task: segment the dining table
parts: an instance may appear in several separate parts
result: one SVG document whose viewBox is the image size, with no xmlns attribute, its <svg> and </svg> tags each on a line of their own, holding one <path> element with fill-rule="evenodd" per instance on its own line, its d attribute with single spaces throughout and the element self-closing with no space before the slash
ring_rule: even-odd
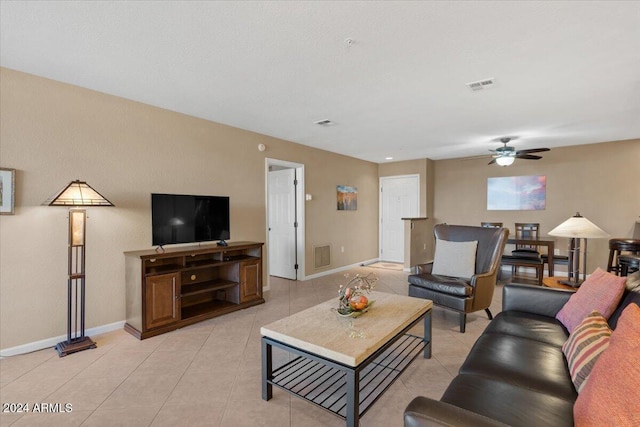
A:
<svg viewBox="0 0 640 427">
<path fill-rule="evenodd" d="M 529 238 L 517 238 L 507 238 L 507 244 L 523 245 L 536 246 L 543 246 L 547 248 L 548 264 L 548 275 L 553 278 L 554 274 L 554 263 L 553 258 L 555 246 L 555 239 L 551 237 Z"/>
</svg>

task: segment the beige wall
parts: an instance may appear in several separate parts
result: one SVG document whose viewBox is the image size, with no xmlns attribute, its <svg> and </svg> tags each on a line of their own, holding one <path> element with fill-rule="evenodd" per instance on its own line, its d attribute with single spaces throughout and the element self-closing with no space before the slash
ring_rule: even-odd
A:
<svg viewBox="0 0 640 427">
<path fill-rule="evenodd" d="M 513 234 L 515 222 L 539 222 L 543 235 L 579 211 L 583 215 L 614 237 L 631 237 L 635 223 L 640 214 L 640 139 L 557 148 L 543 154 L 542 160 L 518 160 L 510 167 L 488 166 L 488 159 L 463 160 L 459 159 L 435 161 L 435 221 L 456 224 L 478 225 L 483 221 L 502 221 Z M 546 209 L 538 211 L 487 211 L 487 177 L 545 175 L 547 180 Z M 593 239 L 588 241 L 588 274 L 598 267 L 605 268 L 608 260 L 608 239 Z M 558 238 L 556 242 L 562 253 L 566 255 L 567 239 Z"/>
<path fill-rule="evenodd" d="M 2 68 L 0 82 L 0 166 L 16 169 L 16 215 L 0 217 L 0 348 L 4 349 L 65 334 L 67 247 L 67 209 L 40 206 L 42 202 L 73 179 L 85 180 L 114 203 L 116 208 L 89 208 L 87 230 L 87 328 L 124 320 L 124 251 L 151 248 L 150 192 L 220 195 L 231 196 L 231 240 L 265 241 L 265 157 L 305 164 L 306 193 L 313 194 L 313 200 L 306 203 L 306 275 L 314 274 L 312 246 L 329 243 L 334 248 L 330 269 L 377 258 L 378 166 L 374 164 L 107 95 Z M 339 183 L 358 187 L 358 211 L 336 211 L 336 187 Z M 260 142 L 267 146 L 265 153 L 257 150 Z M 334 249 L 345 247 L 344 253 Z"/>
<path fill-rule="evenodd" d="M 640 211 L 640 187 L 637 180 L 640 161 L 640 140 L 606 143 L 554 149 L 538 161 L 519 161 L 507 168 L 486 165 L 487 160 L 418 160 L 377 165 L 107 95 L 0 68 L 0 167 L 16 168 L 16 215 L 0 217 L 0 348 L 7 348 L 65 334 L 67 215 L 65 209 L 40 206 L 43 201 L 74 178 L 86 180 L 117 205 L 113 208 L 89 208 L 87 273 L 88 277 L 87 328 L 124 320 L 124 251 L 151 247 L 150 192 L 231 195 L 232 240 L 265 241 L 265 157 L 305 164 L 306 192 L 314 197 L 306 203 L 306 276 L 322 271 L 313 269 L 313 246 L 330 244 L 333 248 L 331 269 L 378 257 L 378 176 L 421 174 L 421 214 L 435 218 L 435 222 L 478 224 L 482 221 L 502 221 L 512 228 L 515 221 L 541 222 L 543 234 L 578 211 L 615 237 L 630 236 Z M 491 176 L 547 175 L 547 210 L 522 212 L 486 210 L 486 179 Z M 336 185 L 358 186 L 358 211 L 336 211 Z M 590 241 L 589 270 L 606 265 L 608 248 L 606 240 Z M 261 142 L 269 148 L 263 153 L 256 149 Z M 564 250 L 567 240 L 559 239 L 559 246 Z"/>
</svg>

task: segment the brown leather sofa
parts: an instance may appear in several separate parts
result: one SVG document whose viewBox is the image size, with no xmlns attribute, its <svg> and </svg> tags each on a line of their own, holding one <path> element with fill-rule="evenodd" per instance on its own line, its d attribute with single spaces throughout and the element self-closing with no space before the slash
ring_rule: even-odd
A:
<svg viewBox="0 0 640 427">
<path fill-rule="evenodd" d="M 573 292 L 534 286 L 510 284 L 503 287 L 503 311 L 494 318 L 474 345 L 465 361 L 439 401 L 423 397 L 416 397 L 407 407 L 404 414 L 404 427 L 445 426 L 574 426 L 573 407 L 577 397 L 561 347 L 568 337 L 568 332 L 555 316 Z M 640 305 L 640 286 L 631 291 L 626 291 L 619 306 L 609 319 L 609 326 L 614 330 L 621 313 L 628 304 L 635 303 Z"/>
<path fill-rule="evenodd" d="M 502 254 L 505 246 L 509 231 L 505 228 L 494 228 L 458 225 L 438 224 L 434 227 L 435 239 L 458 242 L 478 241 L 476 253 L 475 274 L 469 278 L 454 277 L 432 274 L 433 262 L 416 266 L 416 274 L 410 275 L 408 279 L 409 283 L 408 294 L 412 296 L 432 300 L 435 305 L 460 313 L 460 332 L 465 333 L 466 319 L 467 313 L 485 310 L 490 320 L 492 316 L 489 307 L 492 301 Z"/>
</svg>

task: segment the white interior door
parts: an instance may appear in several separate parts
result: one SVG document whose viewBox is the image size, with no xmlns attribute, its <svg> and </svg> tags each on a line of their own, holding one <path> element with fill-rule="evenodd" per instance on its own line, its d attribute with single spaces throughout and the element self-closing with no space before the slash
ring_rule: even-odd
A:
<svg viewBox="0 0 640 427">
<path fill-rule="evenodd" d="M 295 169 L 284 169 L 268 172 L 268 214 L 269 244 L 268 248 L 269 256 L 269 274 L 289 279 L 296 280 L 296 211 Z"/>
<path fill-rule="evenodd" d="M 381 194 L 380 201 L 380 260 L 395 262 L 404 262 L 404 222 L 401 218 L 419 216 L 419 176 L 413 175 L 411 176 L 385 177 L 380 179 Z"/>
</svg>

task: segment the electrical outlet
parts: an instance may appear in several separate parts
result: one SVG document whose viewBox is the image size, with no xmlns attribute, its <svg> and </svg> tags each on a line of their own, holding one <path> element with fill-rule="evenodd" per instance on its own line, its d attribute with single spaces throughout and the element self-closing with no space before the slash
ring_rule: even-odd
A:
<svg viewBox="0 0 640 427">
<path fill-rule="evenodd" d="M 560 250 L 556 248 L 554 248 L 554 255 L 560 255 Z"/>
<path fill-rule="evenodd" d="M 427 246 L 425 242 L 424 244 L 424 248 L 422 249 L 426 250 L 427 248 Z"/>
<path fill-rule="evenodd" d="M 341 246 L 341 252 L 344 253 L 345 251 L 344 246 Z"/>
</svg>

